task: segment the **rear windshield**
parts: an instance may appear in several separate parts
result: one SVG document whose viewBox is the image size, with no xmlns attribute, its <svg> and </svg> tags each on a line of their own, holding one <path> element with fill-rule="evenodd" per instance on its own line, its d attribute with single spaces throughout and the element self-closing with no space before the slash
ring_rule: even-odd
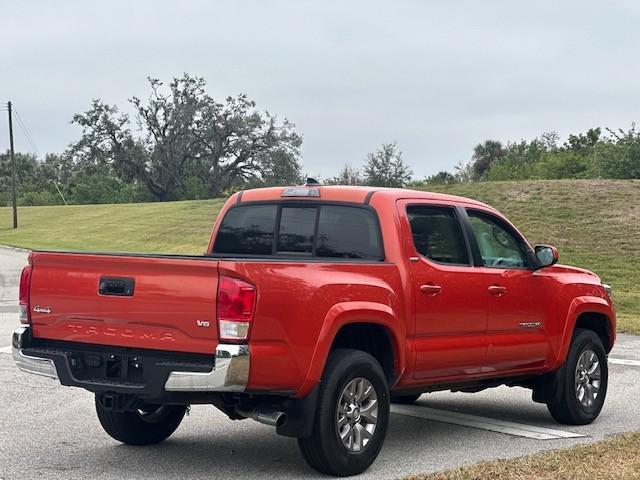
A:
<svg viewBox="0 0 640 480">
<path fill-rule="evenodd" d="M 234 207 L 228 211 L 220 227 L 214 245 L 213 254 L 250 256 L 311 257 L 342 259 L 382 260 L 384 257 L 379 226 L 377 218 L 371 209 L 356 206 L 320 204 L 312 205 L 248 204 Z"/>
</svg>

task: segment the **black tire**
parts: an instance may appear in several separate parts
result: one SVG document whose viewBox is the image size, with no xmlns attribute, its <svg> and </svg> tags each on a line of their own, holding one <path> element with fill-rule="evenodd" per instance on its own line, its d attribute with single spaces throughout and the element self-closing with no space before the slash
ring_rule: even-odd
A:
<svg viewBox="0 0 640 480">
<path fill-rule="evenodd" d="M 321 382 L 314 426 L 311 437 L 298 440 L 299 447 L 304 458 L 312 468 L 322 473 L 335 476 L 349 476 L 364 472 L 375 460 L 383 444 L 387 430 L 389 414 L 389 395 L 387 381 L 382 368 L 372 356 L 362 351 L 347 349 L 337 349 L 330 354 Z M 339 436 L 337 422 L 340 403 L 347 386 L 355 379 L 364 379 L 372 386 L 377 397 L 377 418 L 371 437 L 360 451 L 354 452 L 344 445 Z M 358 410 L 357 417 L 361 417 Z M 352 427 L 346 426 L 350 431 Z"/>
<path fill-rule="evenodd" d="M 391 395 L 391 403 L 400 404 L 411 404 L 415 403 L 422 394 L 412 394 L 410 395 Z"/>
<path fill-rule="evenodd" d="M 129 445 L 150 445 L 160 443 L 171 435 L 179 426 L 186 412 L 186 406 L 173 405 L 149 406 L 147 412 L 142 413 L 138 411 L 117 412 L 110 410 L 105 410 L 96 397 L 96 409 L 99 420 L 103 428 L 110 436 L 116 440 Z"/>
<path fill-rule="evenodd" d="M 546 404 L 552 417 L 559 423 L 570 425 L 584 425 L 593 422 L 598 416 L 603 407 L 606 396 L 608 384 L 608 370 L 606 352 L 600 337 L 591 330 L 576 329 L 564 368 L 564 374 L 559 376 L 560 382 L 557 401 Z M 595 352 L 599 364 L 600 372 L 599 387 L 596 398 L 592 400 L 591 405 L 585 405 L 578 399 L 577 384 L 580 374 L 578 370 L 578 363 L 583 353 L 588 351 Z"/>
</svg>

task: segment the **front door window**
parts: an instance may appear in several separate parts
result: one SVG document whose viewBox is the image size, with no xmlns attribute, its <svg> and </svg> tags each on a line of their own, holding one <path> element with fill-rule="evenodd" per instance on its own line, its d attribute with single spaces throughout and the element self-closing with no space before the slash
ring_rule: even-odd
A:
<svg viewBox="0 0 640 480">
<path fill-rule="evenodd" d="M 517 238 L 513 232 L 496 219 L 486 214 L 477 211 L 469 210 L 468 212 L 469 220 L 472 226 L 483 264 L 483 266 L 490 268 L 511 269 L 523 269 L 528 268 L 527 256 L 525 248 L 521 241 Z"/>
</svg>

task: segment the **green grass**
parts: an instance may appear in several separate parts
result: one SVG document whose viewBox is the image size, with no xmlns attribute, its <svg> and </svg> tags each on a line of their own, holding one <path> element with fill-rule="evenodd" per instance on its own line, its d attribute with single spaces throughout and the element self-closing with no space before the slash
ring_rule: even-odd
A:
<svg viewBox="0 0 640 480">
<path fill-rule="evenodd" d="M 11 208 L 0 208 L 0 244 L 16 246 L 32 249 L 53 249 L 169 253 L 202 254 L 206 249 L 212 226 L 220 209 L 224 203 L 223 198 L 214 200 L 135 204 L 28 207 L 19 207 L 19 227 L 16 231 L 11 228 Z"/>
<path fill-rule="evenodd" d="M 551 181 L 488 182 L 432 188 L 439 191 L 478 199 L 495 207 L 507 215 L 533 243 L 551 243 L 559 248 L 562 262 L 594 270 L 604 281 L 613 285 L 618 309 L 620 330 L 640 333 L 640 247 L 640 181 L 568 181 Z M 11 230 L 11 208 L 0 208 L 0 244 L 19 246 L 27 248 L 179 253 L 200 254 L 206 249 L 211 227 L 224 200 L 216 200 L 139 204 L 56 207 L 23 207 L 19 209 L 20 227 L 17 231 Z"/>
</svg>

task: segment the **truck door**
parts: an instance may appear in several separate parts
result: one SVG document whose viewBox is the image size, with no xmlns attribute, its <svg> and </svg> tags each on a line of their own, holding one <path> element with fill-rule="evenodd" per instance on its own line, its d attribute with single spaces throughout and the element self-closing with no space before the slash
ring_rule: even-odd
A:
<svg viewBox="0 0 640 480">
<path fill-rule="evenodd" d="M 466 231 L 460 221 L 460 213 L 454 205 L 436 204 L 418 200 L 400 200 L 399 205 L 401 218 L 404 223 L 407 259 L 410 269 L 414 301 L 415 329 L 410 339 L 415 352 L 415 375 L 417 379 L 447 378 L 480 374 L 486 362 L 487 299 L 482 287 L 483 277 L 476 273 Z"/>
<path fill-rule="evenodd" d="M 471 243 L 483 263 L 477 269 L 482 279 L 482 289 L 489 300 L 487 338 L 487 369 L 488 373 L 534 369 L 544 366 L 550 347 L 546 330 L 545 313 L 549 311 L 551 295 L 545 294 L 548 285 L 543 277 L 537 275 L 531 264 L 529 249 L 525 241 L 517 231 L 501 218 L 487 211 L 472 209 L 467 209 Z"/>
</svg>

